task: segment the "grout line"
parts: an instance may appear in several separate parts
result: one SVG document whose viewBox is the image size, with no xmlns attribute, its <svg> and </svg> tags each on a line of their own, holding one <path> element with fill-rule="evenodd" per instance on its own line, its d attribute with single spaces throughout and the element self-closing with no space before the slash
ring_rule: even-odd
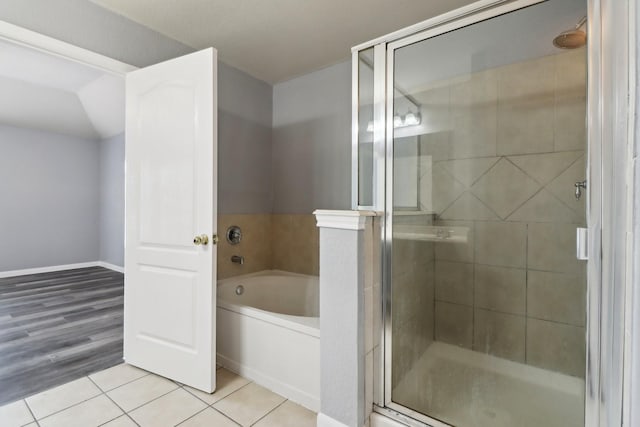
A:
<svg viewBox="0 0 640 427">
<path fill-rule="evenodd" d="M 102 390 L 98 388 L 100 393 L 78 402 L 70 405 L 57 411 L 47 415 L 39 419 L 35 419 L 38 421 L 48 418 L 59 413 L 95 398 L 103 394 Z M 79 380 L 83 378 L 89 378 L 86 376 L 71 381 L 68 383 L 62 384 L 63 385 L 69 384 L 71 382 Z M 43 393 L 51 390 L 54 388 L 40 392 Z M 25 403 L 29 406 L 27 401 L 25 397 Z M 57 386 L 53 388 L 61 387 Z M 40 394 L 40 393 L 37 394 L 32 396 Z"/>
<path fill-rule="evenodd" d="M 228 419 L 233 423 L 239 426 L 241 426 L 241 424 L 232 418 L 221 411 L 217 409 L 212 406 L 207 407 L 215 411 L 221 415 Z"/>
<path fill-rule="evenodd" d="M 88 376 L 88 377 L 102 392 L 106 394 L 107 393 L 115 390 L 139 380 L 151 375 L 151 373 L 147 371 L 144 372 L 148 372 L 146 374 L 142 376 L 129 381 L 122 384 L 116 387 L 112 388 L 108 390 L 104 390 L 99 386 Z M 90 374 L 93 375 L 95 374 Z"/>
<path fill-rule="evenodd" d="M 253 423 L 250 425 L 252 426 L 256 424 L 273 412 L 289 400 L 285 398 L 285 400 L 276 406 L 261 417 Z"/>
<path fill-rule="evenodd" d="M 36 417 L 26 400 L 26 399 L 27 398 L 23 399 L 22 400 L 27 408 L 32 417 L 34 421 L 39 427 L 39 424 Z M 24 425 L 28 425 L 30 423 L 28 423 Z"/>
<path fill-rule="evenodd" d="M 253 381 L 249 381 L 248 383 L 242 386 L 230 393 L 225 396 L 217 401 L 211 404 L 208 405 L 212 407 L 214 407 L 212 406 L 223 400 L 229 397 L 233 394 L 246 387 L 249 385 L 254 383 Z"/>
<path fill-rule="evenodd" d="M 210 407 L 206 406 L 203 409 L 193 414 L 187 418 L 181 421 L 177 424 L 176 423 L 176 427 L 178 427 L 189 420 L 193 418 L 199 414 L 205 411 Z"/>
<path fill-rule="evenodd" d="M 114 401 L 111 397 L 107 395 L 107 393 L 103 391 L 103 395 L 108 399 L 117 407 L 124 413 L 120 415 L 119 415 L 111 420 L 108 421 L 100 425 L 104 425 L 124 415 L 130 419 L 138 426 L 139 426 L 128 414 L 123 408 Z M 91 382 L 99 388 L 100 388 L 88 375 L 87 377 Z"/>
<path fill-rule="evenodd" d="M 148 401 L 127 411 L 125 411 L 126 415 L 140 408 L 169 394 L 181 388 L 180 387 L 180 386 L 173 381 L 169 380 L 177 387 L 173 389 Z"/>
</svg>

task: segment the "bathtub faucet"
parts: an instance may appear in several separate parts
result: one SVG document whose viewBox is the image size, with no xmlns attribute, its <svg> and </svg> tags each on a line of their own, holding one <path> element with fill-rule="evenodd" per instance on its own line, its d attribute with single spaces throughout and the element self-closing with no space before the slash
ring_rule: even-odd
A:
<svg viewBox="0 0 640 427">
<path fill-rule="evenodd" d="M 233 263 L 240 264 L 240 265 L 244 264 L 244 257 L 242 256 L 234 255 L 232 256 L 231 257 L 231 262 Z"/>
</svg>

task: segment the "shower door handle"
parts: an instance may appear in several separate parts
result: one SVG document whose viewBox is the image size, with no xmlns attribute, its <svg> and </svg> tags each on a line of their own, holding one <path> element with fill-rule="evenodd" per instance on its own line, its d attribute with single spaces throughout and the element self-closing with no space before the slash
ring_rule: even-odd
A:
<svg viewBox="0 0 640 427">
<path fill-rule="evenodd" d="M 582 228 L 578 227 L 576 230 L 576 255 L 578 260 L 588 260 L 588 228 Z"/>
</svg>

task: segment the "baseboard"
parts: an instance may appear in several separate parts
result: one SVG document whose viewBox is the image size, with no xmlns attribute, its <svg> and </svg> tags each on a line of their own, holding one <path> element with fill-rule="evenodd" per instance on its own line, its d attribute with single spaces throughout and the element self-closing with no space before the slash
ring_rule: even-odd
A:
<svg viewBox="0 0 640 427">
<path fill-rule="evenodd" d="M 99 264 L 95 261 L 91 262 L 79 263 L 72 264 L 60 265 L 26 269 L 7 271 L 0 272 L 0 278 L 4 278 L 8 277 L 28 275 L 51 272 L 83 268 L 94 267 Z"/>
<path fill-rule="evenodd" d="M 98 266 L 119 272 L 124 273 L 124 268 L 119 266 L 101 261 L 94 261 L 90 262 L 79 263 L 42 267 L 25 269 L 6 271 L 0 272 L 0 278 L 29 275 L 75 269 L 94 267 Z"/>
<path fill-rule="evenodd" d="M 218 353 L 217 356 L 217 363 L 221 366 L 230 370 L 268 389 L 285 397 L 290 400 L 303 406 L 315 412 L 319 412 L 320 403 L 318 398 L 273 378 L 256 371 L 228 358 Z"/>
<path fill-rule="evenodd" d="M 328 416 L 321 413 L 318 413 L 317 418 L 317 427 L 350 427 L 345 424 L 342 423 Z"/>
<path fill-rule="evenodd" d="M 124 273 L 124 267 L 102 261 L 97 261 L 97 265 L 117 272 Z"/>
</svg>

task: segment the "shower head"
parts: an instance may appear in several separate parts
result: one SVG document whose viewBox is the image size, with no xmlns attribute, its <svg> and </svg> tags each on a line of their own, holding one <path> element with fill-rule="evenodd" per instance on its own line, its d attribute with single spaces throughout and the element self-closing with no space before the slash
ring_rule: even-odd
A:
<svg viewBox="0 0 640 427">
<path fill-rule="evenodd" d="M 585 32 L 580 29 L 587 21 L 587 17 L 585 15 L 578 23 L 573 29 L 569 30 L 563 32 L 553 39 L 553 44 L 557 47 L 563 49 L 573 49 L 581 47 L 585 45 L 587 37 Z"/>
</svg>

